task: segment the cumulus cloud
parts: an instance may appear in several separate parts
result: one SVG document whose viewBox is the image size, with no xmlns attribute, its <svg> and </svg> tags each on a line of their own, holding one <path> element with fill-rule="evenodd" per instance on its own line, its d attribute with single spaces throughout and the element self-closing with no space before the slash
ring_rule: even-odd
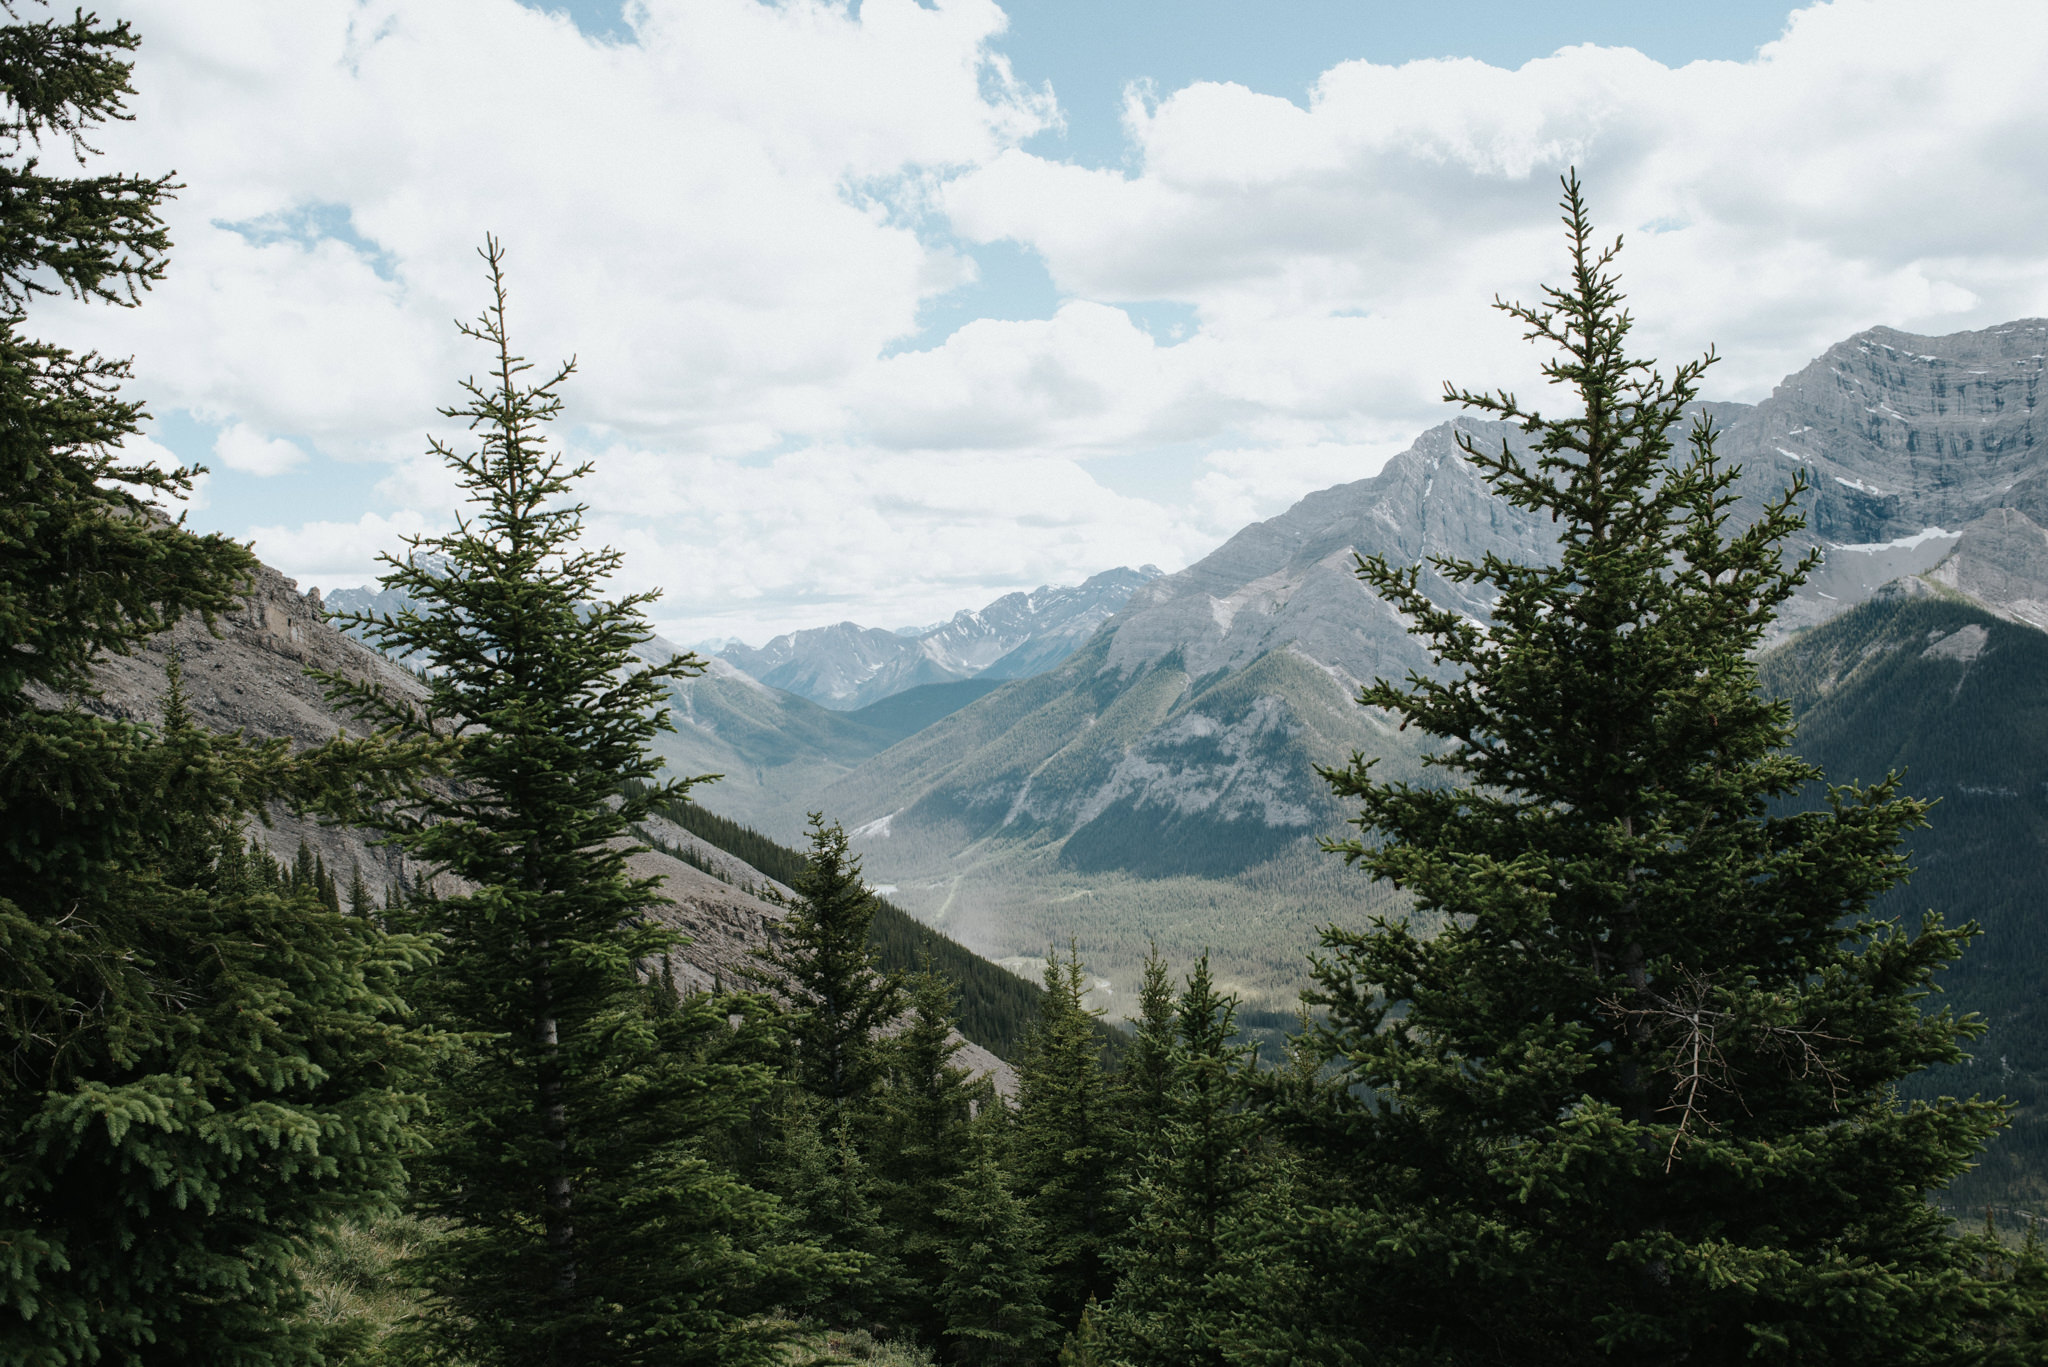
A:
<svg viewBox="0 0 2048 1367">
<path fill-rule="evenodd" d="M 131 433 L 120 443 L 118 457 L 122 464 L 147 466 L 172 473 L 189 468 L 177 455 L 161 443 L 142 433 Z M 203 510 L 207 507 L 206 486 L 209 475 L 203 472 L 192 477 L 184 494 L 181 498 L 169 490 L 148 500 L 171 514 Z"/>
<path fill-rule="evenodd" d="M 1719 346 L 1714 396 L 1753 399 L 1827 345 L 1874 323 L 1936 333 L 2048 312 L 2047 182 L 2038 151 L 2048 133 L 2048 13 L 2024 0 L 1837 0 L 1803 9 L 1754 60 L 1668 68 L 1633 51 L 1582 45 L 1507 71 L 1470 60 L 1335 64 L 1295 100 L 1217 82 L 1128 92 L 1126 166 L 1091 170 L 1022 149 L 1059 111 L 1000 59 L 1005 19 L 995 0 L 635 0 L 632 42 L 600 42 L 514 0 L 119 1 L 142 34 L 135 121 L 101 138 L 112 166 L 179 170 L 172 276 L 139 311 L 45 309 L 59 340 L 137 357 L 137 393 L 212 426 L 228 477 L 285 469 L 296 459 L 354 462 L 371 511 L 280 508 L 258 549 L 304 580 L 360 582 L 379 536 L 446 520 L 456 492 L 421 440 L 485 357 L 449 326 L 484 302 L 476 246 L 493 230 L 508 244 L 515 342 L 541 364 L 575 354 L 565 437 L 596 466 L 591 530 L 627 550 L 629 587 L 667 586 L 663 628 L 683 639 L 857 620 L 927 621 L 1001 591 L 1151 560 L 1172 568 L 1312 488 L 1368 474 L 1446 411 L 1441 382 L 1530 387 L 1536 358 L 1488 301 L 1530 295 L 1561 271 L 1554 179 L 1577 165 L 1602 228 L 1629 236 L 1623 264 L 1645 347 L 1672 360 Z M 910 352 L 922 306 L 974 278 L 973 247 L 1017 243 L 1041 257 L 1063 301 L 1039 320 L 983 318 Z M 1193 323 L 1169 346 L 1127 312 L 1163 302 Z M 1134 460 L 1180 471 L 1151 488 L 1118 481 Z"/>
<path fill-rule="evenodd" d="M 1630 50 L 1577 46 L 1509 72 L 1469 60 L 1338 64 L 1321 76 L 1304 107 L 1235 85 L 1202 83 L 1154 99 L 1134 91 L 1126 113 L 1136 172 L 1087 170 L 1014 150 L 948 183 L 945 202 L 954 226 L 971 240 L 1014 240 L 1040 252 L 1063 290 L 1099 300 L 1176 299 L 1196 306 L 1205 334 L 1260 364 L 1324 319 L 1358 315 L 1342 367 L 1302 389 L 1340 410 L 1351 396 L 1385 415 L 1396 390 L 1418 419 L 1442 377 L 1483 382 L 1502 364 L 1526 377 L 1482 307 L 1496 292 L 1525 297 L 1560 267 L 1556 225 L 1546 209 L 1558 174 L 1575 164 L 1587 181 L 1599 222 L 1633 241 L 1623 261 L 1650 347 L 1675 355 L 1717 344 L 1728 358 L 1718 380 L 1728 397 L 1752 398 L 1826 345 L 1875 322 L 1935 332 L 1988 324 L 2048 307 L 2048 258 L 2027 237 L 2048 195 L 2036 150 L 2048 132 L 2048 103 L 2034 75 L 2048 56 L 2048 16 L 2025 2 L 1930 7 L 1905 0 L 1840 0 L 1795 13 L 1784 36 L 1749 62 L 1698 62 L 1674 71 Z"/>
<path fill-rule="evenodd" d="M 302 465 L 307 459 L 304 450 L 288 440 L 267 437 L 243 423 L 234 423 L 221 431 L 214 442 L 213 455 L 227 468 L 260 477 L 279 475 Z"/>
<path fill-rule="evenodd" d="M 388 516 L 369 512 L 353 522 L 314 520 L 288 524 L 250 527 L 248 534 L 258 555 L 308 587 L 352 587 L 374 581 L 384 568 L 379 562 L 380 555 L 404 555 L 406 538 L 446 529 L 413 512 L 404 511 Z"/>
</svg>

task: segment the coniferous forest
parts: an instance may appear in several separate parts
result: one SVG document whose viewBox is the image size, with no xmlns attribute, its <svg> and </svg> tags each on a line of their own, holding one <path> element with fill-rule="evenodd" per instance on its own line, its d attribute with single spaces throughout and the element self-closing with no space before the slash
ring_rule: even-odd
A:
<svg viewBox="0 0 2048 1367">
<path fill-rule="evenodd" d="M 651 754 L 669 683 L 705 668 L 694 655 L 646 664 L 648 596 L 605 597 L 620 553 L 583 544 L 576 466 L 548 438 L 574 368 L 537 369 L 516 350 L 508 251 L 485 237 L 472 376 L 442 414 L 470 439 L 433 447 L 466 494 L 455 531 L 394 550 L 384 582 L 415 606 L 351 623 L 394 657 L 432 662 L 415 696 L 335 673 L 323 682 L 360 728 L 314 748 L 209 732 L 187 714 L 175 666 L 160 717 L 119 722 L 89 710 L 96 663 L 233 604 L 253 573 L 249 549 L 166 518 L 152 502 L 192 477 L 119 457 L 145 416 L 120 362 L 35 341 L 32 305 L 50 293 L 136 308 L 172 263 L 159 213 L 169 176 L 62 176 L 63 155 L 125 109 L 135 34 L 79 15 L 0 28 L 0 76 L 13 110 L 0 231 L 0 929 L 0 1361 L 9 1364 L 1043 1364 L 2038 1363 L 2048 1351 L 2048 1260 L 2034 1242 L 1957 1226 L 1931 1202 L 2008 1123 L 2002 1103 L 1916 1091 L 1920 1075 L 1957 1064 L 1981 1023 L 1928 1005 L 1933 976 L 1970 955 L 1974 926 L 1878 915 L 1927 806 L 1891 780 L 1791 803 L 1822 776 L 1789 753 L 1791 709 L 1760 688 L 1754 650 L 1810 564 L 1790 555 L 1797 489 L 1742 526 L 1711 422 L 1688 416 L 1708 360 L 1664 370 L 1634 355 L 1612 249 L 1568 178 L 1562 285 L 1507 309 L 1576 404 L 1560 416 L 1486 389 L 1446 397 L 1528 433 L 1528 452 L 1464 441 L 1497 497 L 1556 520 L 1555 562 L 1437 561 L 1431 573 L 1497 593 L 1489 624 L 1438 607 L 1414 566 L 1363 558 L 1356 573 L 1409 620 L 1445 673 L 1374 682 L 1359 698 L 1436 742 L 1423 781 L 1384 781 L 1364 758 L 1323 775 L 1356 814 L 1356 835 L 1325 853 L 1406 892 L 1416 912 L 1324 931 L 1297 1029 L 1260 1057 L 1206 960 L 1150 963 L 1128 1032 L 1089 1011 L 1086 964 L 1054 948 L 1040 990 L 972 987 L 959 948 L 877 900 L 839 825 L 820 814 L 798 854 L 705 815 Z M 663 812 L 791 888 L 779 934 L 745 980 L 681 991 L 655 885 L 626 866 L 633 823 Z M 250 837 L 280 809 L 372 831 L 434 877 L 385 896 L 305 855 L 282 865 Z M 962 1067 L 960 1024 L 1015 1065 L 1014 1089 Z"/>
</svg>

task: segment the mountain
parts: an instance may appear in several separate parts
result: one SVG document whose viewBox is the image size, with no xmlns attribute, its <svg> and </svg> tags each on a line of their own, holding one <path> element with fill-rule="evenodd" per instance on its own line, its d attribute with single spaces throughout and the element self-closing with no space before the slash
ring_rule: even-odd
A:
<svg viewBox="0 0 2048 1367">
<path fill-rule="evenodd" d="M 978 611 L 962 611 L 946 622 L 912 633 L 888 631 L 847 622 L 778 636 L 759 649 L 736 644 L 720 652 L 720 657 L 755 679 L 836 710 L 852 711 L 915 687 L 977 678 L 1005 679 L 1026 677 L 1052 667 L 1084 643 L 1139 587 L 1161 573 L 1150 565 L 1140 569 L 1118 568 L 1094 576 L 1077 586 L 1049 587 L 1005 595 Z"/>
<path fill-rule="evenodd" d="M 1719 452 L 1743 468 L 1751 507 L 1803 471 L 1813 488 L 1803 503 L 1811 531 L 1828 560 L 1782 622 L 1784 633 L 1823 621 L 1902 575 L 1922 575 L 1960 590 L 2002 616 L 2048 628 L 2048 428 L 2037 427 L 2048 338 L 2048 320 L 2028 319 L 1989 329 L 1929 338 L 1876 327 L 1838 344 L 1784 382 L 1752 410 L 1725 404 L 1727 431 Z"/>
<path fill-rule="evenodd" d="M 897 901 L 992 957 L 1022 964 L 1071 934 L 1095 968 L 1126 992 L 1152 939 L 1180 963 L 1209 946 L 1257 1005 L 1276 1005 L 1292 992 L 1318 917 L 1355 924 L 1387 895 L 1343 874 L 1312 842 L 1343 833 L 1343 817 L 1313 770 L 1360 749 L 1393 775 L 1416 771 L 1414 742 L 1351 701 L 1360 682 L 1431 667 L 1399 618 L 1350 573 L 1358 551 L 1414 564 L 1436 555 L 1545 559 L 1553 532 L 1492 496 L 1455 447 L 1458 428 L 1482 443 L 1521 440 L 1517 429 L 1462 420 L 1432 429 L 1373 477 L 1312 494 L 1279 516 L 1247 528 L 1197 564 L 1139 587 L 1087 645 L 1050 672 L 1004 686 L 861 763 L 824 792 L 820 805 L 847 821 L 876 876 L 901 886 Z M 1721 426 L 1720 455 L 1743 469 L 1738 525 L 1803 473 L 1809 532 L 1826 560 L 1785 614 L 1778 640 L 1836 617 L 1902 578 L 1977 602 L 2001 621 L 2043 623 L 2048 582 L 2048 459 L 2034 433 L 2048 323 L 2032 320 L 1934 339 L 1874 328 L 1831 348 L 1757 404 L 1702 403 L 1699 413 Z M 1484 621 L 1487 601 L 1425 569 L 1422 583 L 1434 600 Z"/>
<path fill-rule="evenodd" d="M 1359 749 L 1385 756 L 1396 773 L 1416 770 L 1415 743 L 1352 699 L 1363 680 L 1431 666 L 1398 617 L 1352 575 L 1355 553 L 1378 550 L 1403 561 L 1497 550 L 1528 558 L 1549 554 L 1549 527 L 1494 498 L 1456 449 L 1453 424 L 1429 432 L 1375 477 L 1312 495 L 1279 517 L 1247 528 L 1193 567 L 1143 585 L 1085 647 L 1049 672 L 1005 685 L 870 759 L 824 792 L 821 805 L 851 826 L 875 876 L 900 886 L 897 901 L 988 955 L 1022 963 L 1071 932 L 1116 988 L 1124 991 L 1153 937 L 1183 962 L 1205 944 L 1258 967 L 1240 985 L 1277 1003 L 1290 997 L 1317 920 L 1360 913 L 1386 896 L 1311 852 L 1312 840 L 1342 833 L 1343 815 L 1313 770 Z M 1436 600 L 1483 618 L 1487 602 L 1431 573 L 1424 580 Z M 1505 425 L 1461 423 L 1478 441 L 1519 438 Z"/>
<path fill-rule="evenodd" d="M 1974 1216 L 1988 1203 L 2039 1210 L 2048 1202 L 2048 1007 L 2039 988 L 2048 957 L 2048 649 L 2048 634 L 2002 618 L 1956 595 L 1909 582 L 1767 654 L 1760 663 L 1764 688 L 1791 701 L 1798 729 L 1795 751 L 1823 768 L 1830 782 L 1872 783 L 1900 771 L 1906 792 L 1936 801 L 1926 829 L 1910 833 L 1913 879 L 1880 901 L 1878 912 L 1914 927 L 1924 909 L 1937 908 L 1950 924 L 1975 920 L 1984 934 L 1943 977 L 1944 1005 L 1985 1016 L 1988 1032 L 1970 1047 L 1972 1062 L 1908 1080 L 1908 1096 L 2003 1094 L 2017 1106 L 2014 1128 L 1946 1196 L 1957 1212 Z"/>
<path fill-rule="evenodd" d="M 654 746 L 677 775 L 718 774 L 719 811 L 795 840 L 817 793 L 861 761 L 1000 685 L 1002 678 L 956 679 L 905 688 L 852 711 L 835 711 L 750 676 L 723 658 L 710 656 L 704 674 L 678 682 L 669 695 L 674 732 L 657 737 Z M 1049 621 L 1048 629 L 1025 642 L 1024 649 L 1045 652 L 1060 646 L 1067 633 L 1093 629 L 1117 594 L 1118 577 L 1139 572 L 1117 571 L 1096 578 L 1111 585 L 1107 592 L 1058 589 L 1000 599 L 988 640 L 1012 639 L 1020 634 L 1009 622 L 1018 603 L 1027 616 L 1036 609 Z M 396 615 L 414 602 L 397 589 L 345 588 L 326 594 L 325 612 Z M 963 613 L 923 634 L 951 633 L 958 658 L 973 658 L 965 646 L 990 609 L 981 614 Z M 636 651 L 648 663 L 663 663 L 685 650 L 656 635 Z"/>
</svg>

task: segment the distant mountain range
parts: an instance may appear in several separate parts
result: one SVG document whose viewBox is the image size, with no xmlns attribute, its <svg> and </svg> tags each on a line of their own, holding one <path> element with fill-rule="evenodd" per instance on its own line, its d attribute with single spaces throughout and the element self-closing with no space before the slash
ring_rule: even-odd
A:
<svg viewBox="0 0 2048 1367">
<path fill-rule="evenodd" d="M 853 711 L 915 687 L 974 679 L 1002 680 L 1027 677 L 1047 670 L 1075 651 L 1143 585 L 1162 573 L 1149 564 L 1139 569 L 1119 568 L 1098 574 L 1075 586 L 1048 586 L 1002 596 L 979 610 L 961 610 L 946 622 L 913 632 L 890 631 L 847 622 L 780 635 L 757 649 L 739 643 L 722 649 L 718 656 L 757 680 L 837 711 Z"/>
<path fill-rule="evenodd" d="M 1351 701 L 1360 682 L 1431 667 L 1401 620 L 1350 573 L 1358 552 L 1411 564 L 1431 556 L 1547 558 L 1553 531 L 1491 496 L 1455 446 L 1458 427 L 1480 442 L 1519 441 L 1517 429 L 1460 420 L 1429 430 L 1373 477 L 1312 494 L 1278 517 L 1250 526 L 1192 567 L 1145 584 L 1086 646 L 1051 672 L 998 689 L 854 767 L 825 790 L 819 805 L 854 827 L 871 871 L 902 888 L 897 900 L 995 957 L 1025 957 L 1073 934 L 1100 970 L 1127 990 L 1150 937 L 1185 959 L 1206 944 L 1245 943 L 1241 922 L 1266 917 L 1274 973 L 1245 973 L 1251 991 L 1300 970 L 1279 943 L 1306 944 L 1321 911 L 1352 919 L 1372 893 L 1325 886 L 1311 842 L 1343 833 L 1344 815 L 1312 770 L 1361 749 L 1398 774 L 1416 763 L 1409 740 Z M 1720 454 L 1743 469 L 1737 526 L 1803 472 L 1809 531 L 1827 559 L 1785 615 L 1778 640 L 1842 614 L 1902 577 L 2020 624 L 2048 625 L 2048 453 L 2035 434 L 2048 323 L 2031 320 L 1935 339 L 1875 328 L 1834 347 L 1755 405 L 1701 405 L 1722 430 Z M 1174 879 L 1227 889 L 1212 896 L 1239 914 L 1188 915 L 1189 893 L 1163 894 Z M 1433 598 L 1483 620 L 1488 602 L 1426 573 Z"/>
</svg>

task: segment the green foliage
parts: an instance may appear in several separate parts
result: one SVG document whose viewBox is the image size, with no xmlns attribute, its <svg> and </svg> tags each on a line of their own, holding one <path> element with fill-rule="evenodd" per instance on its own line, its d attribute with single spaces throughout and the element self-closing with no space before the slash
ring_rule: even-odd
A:
<svg viewBox="0 0 2048 1367">
<path fill-rule="evenodd" d="M 1237 1042 L 1234 1000 L 1217 994 L 1206 959 L 1199 962 L 1175 1004 L 1154 1142 L 1135 1158 L 1134 1217 L 1113 1258 L 1120 1276 L 1114 1295 L 1095 1318 L 1117 1361 L 1137 1367 L 1192 1367 L 1231 1361 L 1227 1348 L 1237 1319 L 1256 1308 L 1238 1296 L 1237 1282 L 1260 1265 L 1245 1266 L 1242 1255 L 1258 1243 L 1249 1223 L 1268 1214 L 1255 1202 L 1262 1177 L 1259 1144 L 1262 1119 L 1246 1108 L 1255 1048 Z"/>
<path fill-rule="evenodd" d="M 755 952 L 774 973 L 771 986 L 788 1001 L 794 1038 L 793 1073 L 797 1083 L 826 1104 L 836 1129 L 865 1114 L 882 1079 L 884 1063 L 878 1033 L 901 1013 L 906 1002 L 900 978 L 882 972 L 868 938 L 876 902 L 861 876 L 859 860 L 850 854 L 844 829 L 813 812 L 810 820 L 811 850 L 793 885 L 798 898 L 784 917 L 774 943 Z"/>
<path fill-rule="evenodd" d="M 795 1088 L 782 1088 L 770 1113 L 774 1128 L 769 1144 L 764 1185 L 781 1199 L 794 1227 L 815 1247 L 840 1257 L 840 1266 L 851 1274 L 820 1279 L 806 1290 L 804 1305 L 810 1315 L 836 1327 L 880 1327 L 890 1320 L 905 1297 L 899 1230 L 885 1224 L 878 1201 L 877 1181 L 857 1141 L 854 1126 L 811 1095 Z"/>
<path fill-rule="evenodd" d="M 620 838 L 659 801 L 678 799 L 692 780 L 656 785 L 648 740 L 669 722 L 658 706 L 671 680 L 702 669 L 694 656 L 640 668 L 634 651 L 651 637 L 640 595 L 598 600 L 619 554 L 578 546 L 582 507 L 566 497 L 587 467 L 570 467 L 543 442 L 570 366 L 535 386 L 507 338 L 501 249 L 485 245 L 493 299 L 476 324 L 460 329 L 491 351 L 490 379 L 465 381 L 466 405 L 443 411 L 479 434 L 469 455 L 433 443 L 472 498 L 452 535 L 415 541 L 382 582 L 412 603 L 397 614 L 347 619 L 385 649 L 433 661 L 422 705 L 337 676 L 330 691 L 392 737 L 447 746 L 451 784 L 412 787 L 403 801 L 361 814 L 415 858 L 462 880 L 461 895 L 423 903 L 418 915 L 446 950 L 424 1002 L 467 1046 L 437 1077 L 438 1130 L 418 1184 L 422 1208 L 448 1228 L 419 1260 L 437 1311 L 422 1332 L 483 1363 L 775 1362 L 793 1327 L 765 1313 L 846 1270 L 840 1262 L 791 1237 L 776 1200 L 739 1182 L 717 1154 L 769 1096 L 786 1038 L 774 1007 L 755 997 L 676 999 L 664 976 L 643 986 L 639 970 L 659 963 L 672 939 L 644 913 L 658 898 L 654 882 L 629 877 Z"/>
<path fill-rule="evenodd" d="M 1076 953 L 1062 963 L 1056 952 L 1048 957 L 1040 1016 L 1026 1042 L 1018 1066 L 1017 1116 L 1010 1159 L 1042 1241 L 1047 1308 L 1061 1326 L 1074 1326 L 1088 1300 L 1106 1298 L 1114 1284 L 1105 1253 L 1119 1226 L 1114 1197 L 1118 1186 L 1116 1124 L 1094 1015 L 1082 1005 L 1088 983 Z"/>
<path fill-rule="evenodd" d="M 959 994 L 959 1027 L 964 1036 L 1008 1061 L 1015 1058 L 1026 1030 L 1038 1012 L 1039 988 L 920 923 L 885 899 L 877 898 L 868 940 L 884 973 L 907 975 L 929 959 L 932 969 L 946 978 Z M 655 812 L 779 882 L 792 887 L 804 867 L 806 857 L 744 825 L 711 812 L 695 802 L 671 802 L 657 807 Z"/>
<path fill-rule="evenodd" d="M 946 1324 L 938 1309 L 940 1289 L 947 1269 L 949 1230 L 937 1213 L 965 1169 L 971 1144 L 970 1124 L 977 1109 L 999 1107 L 992 1088 L 952 1061 L 962 1046 L 954 1034 L 956 1000 L 949 983 L 928 969 L 911 980 L 909 1020 L 887 1044 L 887 1084 L 878 1097 L 871 1142 L 883 1218 L 905 1279 L 905 1297 L 896 1317 L 901 1326 L 925 1343 L 939 1343 Z"/>
<path fill-rule="evenodd" d="M 1504 393 L 1447 396 L 1525 428 L 1534 458 L 1467 445 L 1466 454 L 1503 498 L 1555 517 L 1562 535 L 1555 565 L 1433 561 L 1436 574 L 1498 593 L 1485 627 L 1430 602 L 1415 569 L 1362 560 L 1360 577 L 1415 624 L 1448 674 L 1373 684 L 1360 695 L 1445 746 L 1434 763 L 1460 786 L 1379 783 L 1363 759 L 1329 777 L 1361 810 L 1346 857 L 1406 890 L 1443 928 L 1427 939 L 1398 919 L 1327 933 L 1314 969 L 1322 1054 L 1335 1076 L 1293 1109 L 1296 1132 L 1334 1197 L 1312 1221 L 1322 1279 L 1375 1290 L 1349 1335 L 1393 1360 L 1563 1362 L 1610 1356 L 1772 1361 L 1945 1361 L 1999 1338 L 2017 1285 L 1980 1275 L 1981 1248 L 1955 1237 L 1924 1198 L 1960 1172 L 2002 1121 L 1986 1101 L 1900 1106 L 1893 1088 L 1920 1068 L 1956 1061 L 1973 1025 L 1920 1010 L 1931 979 L 1971 935 L 1928 916 L 1915 934 L 1869 916 L 1869 904 L 1906 874 L 1897 841 L 1926 811 L 1892 784 L 1831 792 L 1824 810 L 1773 816 L 1768 808 L 1819 777 L 1787 754 L 1788 709 L 1759 696 L 1749 652 L 1804 570 L 1781 560 L 1796 488 L 1740 532 L 1725 526 L 1735 474 L 1716 463 L 1709 422 L 1673 448 L 1706 360 L 1663 375 L 1625 352 L 1630 327 L 1606 251 L 1596 248 L 1575 179 L 1565 184 L 1573 279 L 1538 308 L 1503 307 L 1560 355 L 1543 372 L 1582 403 L 1571 417 L 1543 418 Z"/>
<path fill-rule="evenodd" d="M 1960 1065 L 1934 1069 L 1901 1083 L 1902 1094 L 1922 1100 L 1948 1093 L 2002 1095 L 2016 1107 L 2011 1128 L 1996 1138 L 1975 1168 L 1954 1180 L 1937 1200 L 1951 1213 L 1974 1218 L 1988 1204 L 2048 1212 L 2048 1012 L 2039 989 L 2039 965 L 2048 960 L 2048 929 L 2039 912 L 2048 897 L 2048 785 L 2048 635 L 1952 599 L 1902 596 L 1865 604 L 1761 657 L 1758 670 L 1765 692 L 1788 700 L 1798 725 L 1797 752 L 1838 779 L 1873 783 L 1896 769 L 1935 803 L 1925 828 L 1910 837 L 1914 879 L 1876 903 L 1880 913 L 1907 919 L 1929 905 L 1967 908 L 1983 929 L 1982 943 L 1938 978 L 1952 1009 L 1981 1014 L 1988 1028 Z M 1813 807 L 1822 796 L 1809 792 L 1796 803 Z"/>
<path fill-rule="evenodd" d="M 413 1127 L 406 1078 L 419 1053 L 395 992 L 421 947 L 327 912 L 316 893 L 249 876 L 241 829 L 256 813 L 324 782 L 320 761 L 202 731 L 187 718 L 174 667 L 160 727 L 101 720 L 75 705 L 106 655 L 127 653 L 189 612 L 207 616 L 232 606 L 254 563 L 245 547 L 188 532 L 149 503 L 189 488 L 194 472 L 122 464 L 115 449 L 143 415 L 117 393 L 127 365 L 26 339 L 24 308 L 38 294 L 129 304 L 160 275 L 168 240 L 157 214 L 168 178 L 44 176 L 30 151 L 47 139 L 81 147 L 89 129 L 122 113 L 135 34 L 85 17 L 0 27 L 0 84 L 8 102 L 0 224 L 0 693 L 0 1265 L 0 1361 L 29 1364 L 148 1360 L 260 1364 L 313 1361 L 332 1336 L 304 1317 L 297 1258 L 327 1241 L 337 1220 L 376 1211 L 396 1190 Z"/>
<path fill-rule="evenodd" d="M 1115 1083 L 1124 1163 L 1130 1168 L 1161 1144 L 1176 1062 L 1175 998 L 1167 965 L 1154 945 L 1146 957 L 1138 995 L 1139 1008 Z M 1206 976 L 1207 961 L 1204 957 L 1203 970 Z"/>
<path fill-rule="evenodd" d="M 1047 1360 L 1059 1340 L 1059 1331 L 1043 1304 L 1048 1285 L 1039 1265 L 1039 1240 L 1030 1211 L 1012 1188 L 1013 1179 L 997 1159 L 994 1137 L 985 1135 L 962 1173 L 949 1185 L 947 1201 L 936 1212 L 949 1230 L 947 1268 L 938 1297 L 953 1361 L 984 1367 L 1026 1367 Z"/>
</svg>

